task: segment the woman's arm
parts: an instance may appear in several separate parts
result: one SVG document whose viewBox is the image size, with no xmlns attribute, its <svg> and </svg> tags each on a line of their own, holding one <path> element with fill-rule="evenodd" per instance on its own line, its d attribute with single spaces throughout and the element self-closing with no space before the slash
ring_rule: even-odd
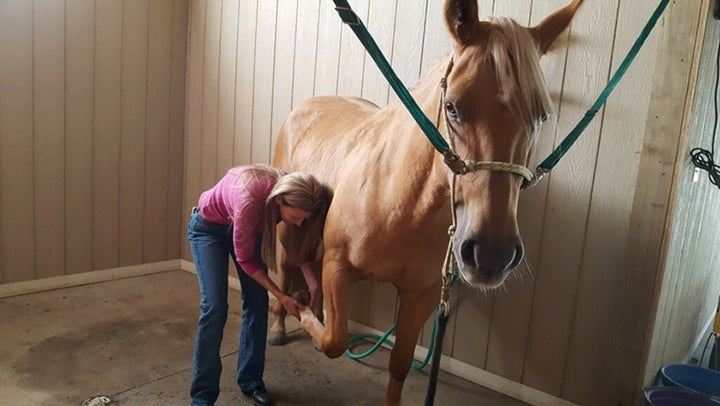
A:
<svg viewBox="0 0 720 406">
<path fill-rule="evenodd" d="M 259 271 L 249 275 L 275 297 L 286 310 L 290 314 L 299 320 L 299 311 L 303 309 L 303 307 L 299 302 L 281 291 L 272 279 L 270 279 L 266 273 L 262 271 Z"/>
</svg>

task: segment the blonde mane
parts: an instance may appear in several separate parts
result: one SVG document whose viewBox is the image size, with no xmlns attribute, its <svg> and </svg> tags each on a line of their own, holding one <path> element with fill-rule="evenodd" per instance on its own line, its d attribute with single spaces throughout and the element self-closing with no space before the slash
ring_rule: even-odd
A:
<svg viewBox="0 0 720 406">
<path fill-rule="evenodd" d="M 502 101 L 508 104 L 526 126 L 528 135 L 534 141 L 542 123 L 554 110 L 539 63 L 541 54 L 535 40 L 527 28 L 521 26 L 511 19 L 506 17 L 494 17 L 489 20 L 493 25 L 488 42 L 487 50 L 495 64 L 498 82 L 501 92 Z"/>
</svg>

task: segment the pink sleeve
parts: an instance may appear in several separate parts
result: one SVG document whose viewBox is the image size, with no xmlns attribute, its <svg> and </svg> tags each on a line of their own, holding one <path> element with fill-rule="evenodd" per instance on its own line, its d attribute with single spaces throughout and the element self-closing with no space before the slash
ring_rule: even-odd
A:
<svg viewBox="0 0 720 406">
<path fill-rule="evenodd" d="M 255 202 L 247 203 L 234 217 L 233 226 L 233 242 L 236 259 L 243 270 L 247 275 L 252 275 L 258 271 L 264 269 L 262 263 L 256 255 L 255 245 L 260 243 L 259 238 L 261 234 L 263 207 L 259 204 Z"/>
</svg>

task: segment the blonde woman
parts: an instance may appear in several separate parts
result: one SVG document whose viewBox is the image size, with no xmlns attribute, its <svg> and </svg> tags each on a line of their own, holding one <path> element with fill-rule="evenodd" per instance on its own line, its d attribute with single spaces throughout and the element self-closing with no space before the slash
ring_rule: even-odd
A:
<svg viewBox="0 0 720 406">
<path fill-rule="evenodd" d="M 242 302 L 242 322 L 236 376 L 237 383 L 241 391 L 251 398 L 255 405 L 268 405 L 272 403 L 263 380 L 268 319 L 268 291 L 275 297 L 288 313 L 297 318 L 303 307 L 299 302 L 283 293 L 267 274 L 267 268 L 276 269 L 275 258 L 276 225 L 281 221 L 303 232 L 307 247 L 295 247 L 303 252 L 310 252 L 320 238 L 331 196 L 330 190 L 311 175 L 303 173 L 285 173 L 267 165 L 257 164 L 233 168 L 212 188 L 202 193 L 189 221 L 188 238 L 196 269 L 201 294 L 200 313 L 195 341 L 191 388 L 192 406 L 213 405 L 219 394 L 219 383 L 222 366 L 219 352 L 228 311 L 228 286 L 227 281 L 228 257 L 232 258 L 240 279 Z"/>
</svg>

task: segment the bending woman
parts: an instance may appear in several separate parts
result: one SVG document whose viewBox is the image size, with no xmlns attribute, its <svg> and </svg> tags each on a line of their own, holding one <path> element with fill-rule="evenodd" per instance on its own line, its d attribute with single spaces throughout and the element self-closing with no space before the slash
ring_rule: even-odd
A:
<svg viewBox="0 0 720 406">
<path fill-rule="evenodd" d="M 268 291 L 275 297 L 288 313 L 297 318 L 303 307 L 299 302 L 283 293 L 267 274 L 267 268 L 276 269 L 276 226 L 281 221 L 304 232 L 304 247 L 297 247 L 301 251 L 308 252 L 310 247 L 316 246 L 321 235 L 331 196 L 330 190 L 311 175 L 303 173 L 285 173 L 267 165 L 257 164 L 233 168 L 213 187 L 200 195 L 198 208 L 194 208 L 188 224 L 188 238 L 198 278 L 201 298 L 197 334 L 195 340 L 191 390 L 192 405 L 213 405 L 218 396 L 221 371 L 220 347 L 228 312 L 228 257 L 232 258 L 240 279 L 242 304 L 242 322 L 237 365 L 236 379 L 241 391 L 252 399 L 255 406 L 272 404 L 263 380 L 268 319 Z"/>
</svg>

